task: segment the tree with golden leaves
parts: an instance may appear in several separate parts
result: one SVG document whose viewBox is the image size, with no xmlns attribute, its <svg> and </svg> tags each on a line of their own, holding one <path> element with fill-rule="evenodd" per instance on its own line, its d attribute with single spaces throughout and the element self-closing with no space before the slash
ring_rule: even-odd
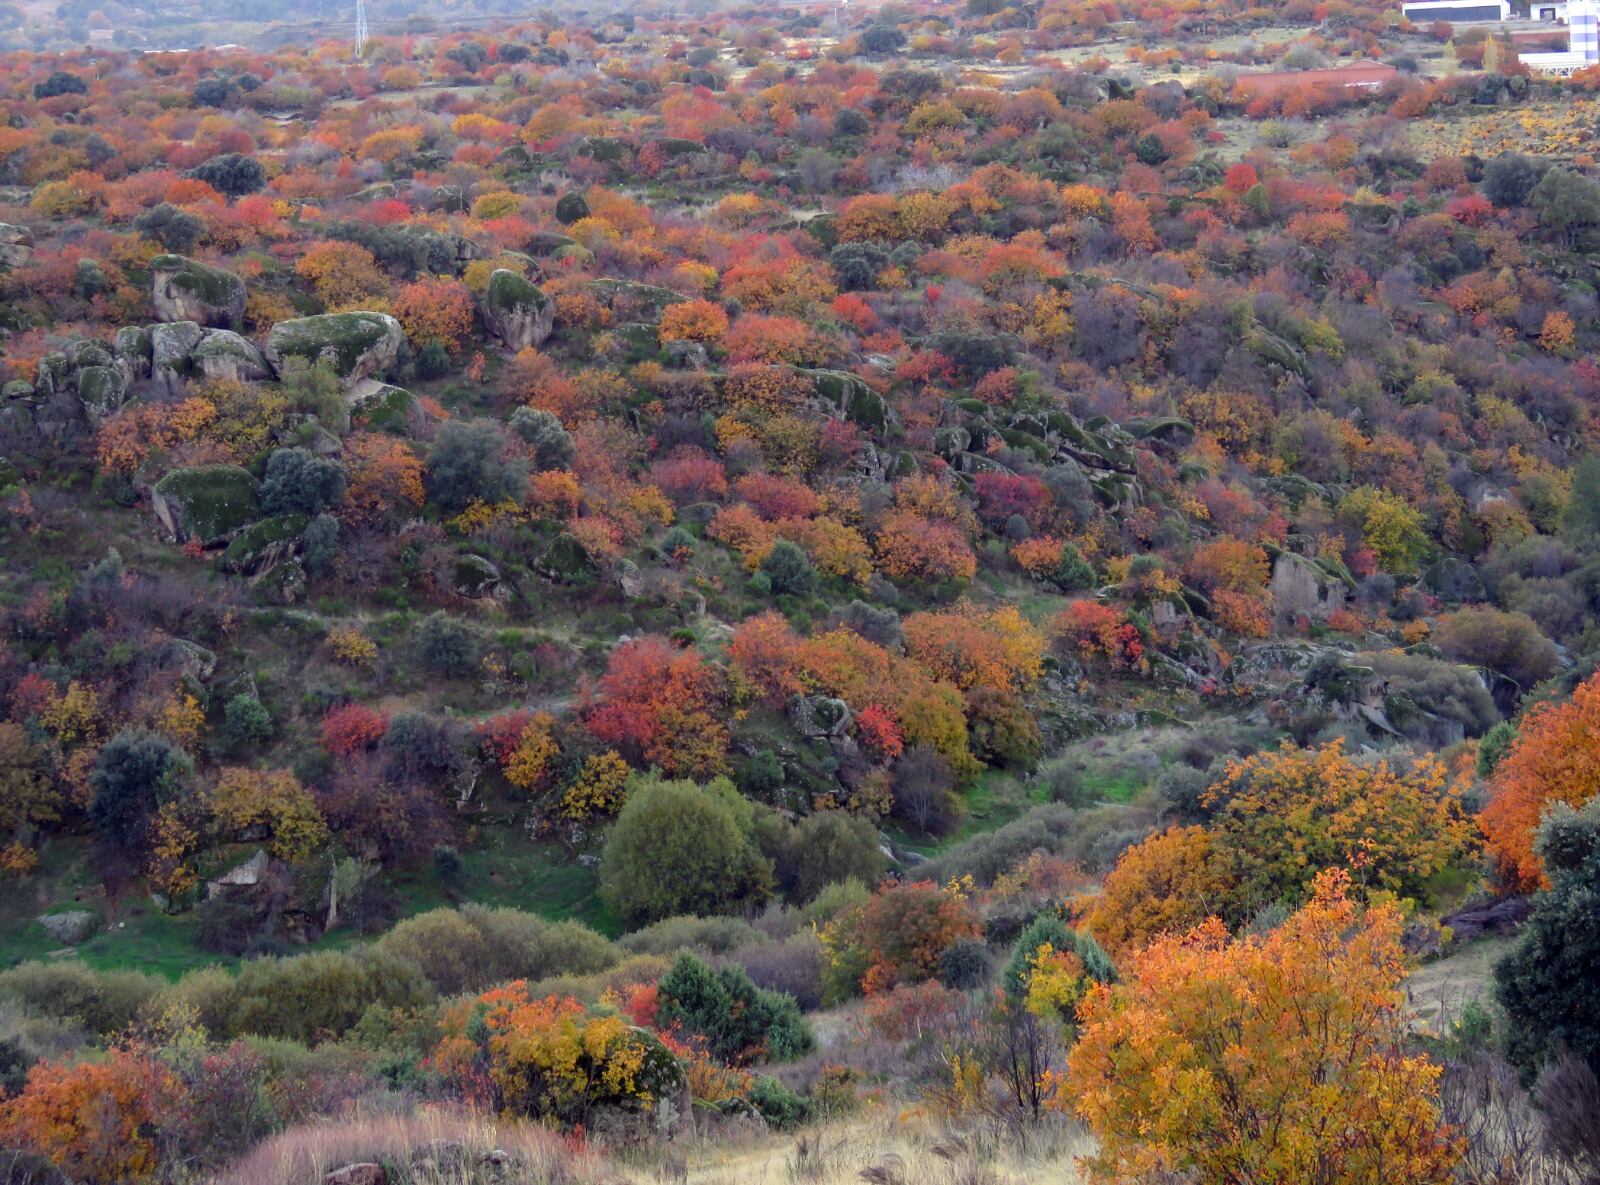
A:
<svg viewBox="0 0 1600 1185">
<path fill-rule="evenodd" d="M 1329 867 L 1348 867 L 1359 886 L 1425 900 L 1431 878 L 1465 859 L 1473 848 L 1473 827 L 1462 806 L 1461 790 L 1436 758 L 1423 758 L 1407 768 L 1384 761 L 1359 761 L 1345 754 L 1341 740 L 1314 750 L 1288 745 L 1231 763 L 1205 796 L 1215 813 L 1214 832 L 1223 870 L 1239 884 L 1228 917 L 1241 922 L 1262 906 L 1281 900 L 1299 902 L 1317 873 Z"/>
<path fill-rule="evenodd" d="M 1217 858 L 1213 837 L 1203 826 L 1174 827 L 1146 839 L 1123 852 L 1107 877 L 1085 921 L 1097 940 L 1117 957 L 1138 949 L 1160 935 L 1184 932 L 1211 916 L 1222 914 L 1232 887 Z"/>
<path fill-rule="evenodd" d="M 1425 1057 L 1410 1054 L 1401 982 L 1406 970 L 1400 911 L 1390 902 L 1361 909 L 1352 898 L 1349 874 L 1330 870 L 1316 877 L 1308 903 L 1271 934 L 1233 939 L 1214 917 L 1185 936 L 1162 938 L 1132 960 L 1119 984 L 1095 986 L 1080 1009 L 1078 1040 L 1068 1058 L 1069 1091 L 1060 1096 L 1086 1121 L 1100 1146 L 1089 1167 L 1095 1182 L 1164 1179 L 1167 1173 L 1199 1185 L 1315 1182 L 1319 1185 L 1445 1185 L 1458 1158 L 1436 1102 L 1440 1068 Z"/>
</svg>

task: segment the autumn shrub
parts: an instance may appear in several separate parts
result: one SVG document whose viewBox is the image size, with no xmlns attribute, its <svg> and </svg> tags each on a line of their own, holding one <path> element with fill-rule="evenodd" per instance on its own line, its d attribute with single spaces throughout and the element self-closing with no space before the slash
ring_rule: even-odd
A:
<svg viewBox="0 0 1600 1185">
<path fill-rule="evenodd" d="M 597 739 L 615 748 L 636 764 L 655 764 L 671 776 L 707 777 L 725 772 L 729 735 L 720 713 L 724 690 L 720 673 L 693 649 L 679 649 L 661 637 L 645 637 L 625 643 L 613 651 L 598 685 L 599 699 L 584 716 L 584 723 Z"/>
<path fill-rule="evenodd" d="M 870 995 L 902 983 L 916 983 L 937 977 L 941 956 L 956 941 L 978 935 L 978 924 L 969 902 L 956 891 L 925 880 L 885 886 L 868 901 L 853 924 L 853 940 L 859 944 L 866 965 L 861 985 Z"/>
<path fill-rule="evenodd" d="M 584 1125 L 599 1108 L 645 1109 L 683 1082 L 682 1070 L 660 1041 L 615 1015 L 592 1014 L 573 998 L 532 995 L 526 982 L 520 980 L 450 1006 L 441 1019 L 442 1037 L 431 1060 L 467 1098 L 494 1105 L 495 1109 L 564 1125 Z"/>
<path fill-rule="evenodd" d="M 1426 900 L 1434 877 L 1470 856 L 1475 836 L 1463 808 L 1460 789 L 1437 759 L 1419 759 L 1408 769 L 1385 761 L 1365 762 L 1347 756 L 1338 740 L 1313 751 L 1288 746 L 1230 763 L 1209 791 L 1219 871 L 1238 887 L 1222 913 L 1238 922 L 1272 901 L 1299 901 L 1317 873 L 1326 868 L 1349 868 L 1358 887 Z"/>
<path fill-rule="evenodd" d="M 1172 827 L 1125 850 L 1105 880 L 1086 918 L 1087 928 L 1111 951 L 1119 955 L 1139 949 L 1160 935 L 1186 932 L 1210 916 L 1221 914 L 1231 899 L 1234 886 L 1218 859 L 1213 835 L 1201 826 Z"/>
<path fill-rule="evenodd" d="M 1544 870 L 1535 842 L 1541 817 L 1556 802 L 1579 808 L 1600 795 L 1600 767 L 1592 755 L 1600 712 L 1600 679 L 1598 675 L 1579 685 L 1567 701 L 1536 705 L 1520 723 L 1514 739 L 1496 764 L 1489 785 L 1489 799 L 1479 817 L 1500 882 L 1507 888 L 1527 891 L 1545 884 Z"/>
<path fill-rule="evenodd" d="M 30 1072 L 27 1084 L 17 1096 L 0 1103 L 0 1143 L 33 1151 L 55 1163 L 74 1180 L 95 1185 L 125 1185 L 156 1180 L 162 1167 L 161 1127 L 184 1103 L 178 1081 L 168 1068 L 148 1053 L 116 1048 L 100 1060 L 73 1065 L 41 1063 Z"/>
<path fill-rule="evenodd" d="M 1079 1013 L 1079 1035 L 1068 1059 L 1068 1091 L 1060 1099 L 1086 1122 L 1100 1145 L 1089 1165 L 1093 1181 L 1113 1181 L 1154 1171 L 1175 1171 L 1206 1185 L 1220 1185 L 1267 1171 L 1298 1181 L 1368 1182 L 1403 1164 L 1405 1180 L 1420 1185 L 1450 1182 L 1457 1156 L 1438 1109 L 1438 1065 L 1410 1050 L 1410 1028 L 1402 985 L 1406 967 L 1400 911 L 1391 903 L 1359 908 L 1344 873 L 1319 874 L 1302 909 L 1269 936 L 1233 939 L 1214 918 L 1186 936 L 1163 937 L 1132 959 L 1118 985 L 1093 988 Z"/>
</svg>

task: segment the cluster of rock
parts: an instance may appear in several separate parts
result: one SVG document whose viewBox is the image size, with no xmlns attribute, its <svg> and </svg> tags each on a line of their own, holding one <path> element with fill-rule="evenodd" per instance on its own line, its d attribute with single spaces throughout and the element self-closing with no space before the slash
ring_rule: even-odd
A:
<svg viewBox="0 0 1600 1185">
<path fill-rule="evenodd" d="M 42 358 L 34 383 L 10 382 L 0 392 L 0 435 L 54 447 L 85 425 L 94 426 L 116 412 L 141 383 L 170 398 L 190 379 L 258 382 L 281 378 L 289 367 L 301 364 L 330 366 L 353 401 L 399 390 L 375 384 L 374 377 L 393 369 L 404 357 L 407 342 L 401 324 L 389 314 L 357 311 L 309 316 L 280 322 L 271 328 L 263 348 L 242 335 L 247 295 L 244 281 L 226 271 L 171 253 L 152 259 L 152 298 L 159 320 L 153 325 L 123 327 L 109 345 L 83 340 Z M 541 345 L 553 331 L 554 305 L 538 286 L 512 270 L 494 271 L 480 309 L 490 334 L 512 351 Z M 23 228 L 0 224 L 0 265 L 17 266 L 31 255 L 31 235 Z"/>
</svg>

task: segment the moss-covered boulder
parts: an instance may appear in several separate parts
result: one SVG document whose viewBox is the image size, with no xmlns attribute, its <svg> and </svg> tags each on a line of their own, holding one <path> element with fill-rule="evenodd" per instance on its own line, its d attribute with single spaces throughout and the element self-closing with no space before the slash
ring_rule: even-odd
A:
<svg viewBox="0 0 1600 1185">
<path fill-rule="evenodd" d="M 526 252 L 532 256 L 541 257 L 554 256 L 560 249 L 578 245 L 575 239 L 565 235 L 547 231 L 541 231 L 533 234 L 524 244 Z"/>
<path fill-rule="evenodd" d="M 891 414 L 883 399 L 860 377 L 847 371 L 823 369 L 801 371 L 811 379 L 818 395 L 845 417 L 869 430 L 881 430 L 889 424 Z"/>
<path fill-rule="evenodd" d="M 1281 626 L 1303 619 L 1310 621 L 1324 621 L 1333 612 L 1343 607 L 1349 590 L 1337 576 L 1324 569 L 1311 559 L 1288 551 L 1280 551 L 1274 560 L 1270 586 L 1275 620 Z"/>
<path fill-rule="evenodd" d="M 246 295 L 244 282 L 229 272 L 173 254 L 156 256 L 151 262 L 154 306 L 159 319 L 164 322 L 193 321 L 206 326 L 236 329 L 243 325 Z"/>
<path fill-rule="evenodd" d="M 240 382 L 258 382 L 272 377 L 272 371 L 260 349 L 247 339 L 228 329 L 207 330 L 204 337 L 191 353 L 192 368 L 209 379 L 227 379 Z"/>
<path fill-rule="evenodd" d="M 555 582 L 567 584 L 591 584 L 597 576 L 597 571 L 588 553 L 578 539 L 566 532 L 561 532 L 546 548 L 534 565 L 536 571 L 542 576 Z"/>
<path fill-rule="evenodd" d="M 171 470 L 152 489 L 151 506 L 165 534 L 175 542 L 197 541 L 203 546 L 215 546 L 226 542 L 259 518 L 259 482 L 244 469 L 234 465 L 207 465 Z"/>
<path fill-rule="evenodd" d="M 360 311 L 305 317 L 277 323 L 270 331 L 265 354 L 272 367 L 281 373 L 288 358 L 300 358 L 313 365 L 327 361 L 347 387 L 391 366 L 400 358 L 405 338 L 399 322 L 388 314 Z"/>
<path fill-rule="evenodd" d="M 151 368 L 152 348 L 151 332 L 148 327 L 126 326 L 118 329 L 113 342 L 113 353 L 117 364 L 130 382 L 137 381 L 149 377 Z"/>
<path fill-rule="evenodd" d="M 602 300 L 614 305 L 620 302 L 633 305 L 658 317 L 665 308 L 675 304 L 688 302 L 690 298 L 671 289 L 618 278 L 600 278 L 590 282 L 589 287 L 592 293 Z"/>
<path fill-rule="evenodd" d="M 95 366 L 111 366 L 114 362 L 114 355 L 101 343 L 85 339 L 79 339 L 68 344 L 63 351 L 67 358 L 71 368 L 78 369 Z"/>
<path fill-rule="evenodd" d="M 279 563 L 291 558 L 309 520 L 302 514 L 286 514 L 263 519 L 249 525 L 232 538 L 223 554 L 223 565 L 227 570 L 254 575 L 263 572 Z"/>
<path fill-rule="evenodd" d="M 35 380 L 36 391 L 39 397 L 47 399 L 53 397 L 58 391 L 71 390 L 68 383 L 71 373 L 71 364 L 64 353 L 53 352 L 43 356 L 37 364 Z"/>
<path fill-rule="evenodd" d="M 353 421 L 370 430 L 401 434 L 406 432 L 417 419 L 427 417 L 415 395 L 406 389 L 368 379 L 356 384 L 349 393 L 347 402 Z"/>
<path fill-rule="evenodd" d="M 548 338 L 554 326 L 555 305 L 537 286 L 524 277 L 508 269 L 497 269 L 491 275 L 486 289 L 482 307 L 483 319 L 491 334 L 512 351 L 538 347 Z"/>
<path fill-rule="evenodd" d="M 97 422 L 110 416 L 121 407 L 127 390 L 127 382 L 121 371 L 112 365 L 90 365 L 77 370 L 75 374 L 78 397 L 91 421 Z"/>
<path fill-rule="evenodd" d="M 473 554 L 462 554 L 456 559 L 453 583 L 456 594 L 471 598 L 482 598 L 494 594 L 499 587 L 501 580 L 499 569 L 487 558 Z"/>
<path fill-rule="evenodd" d="M 178 394 L 183 380 L 192 372 L 192 353 L 204 338 L 204 331 L 198 323 L 191 321 L 180 321 L 151 327 L 151 381 L 169 394 Z"/>
</svg>

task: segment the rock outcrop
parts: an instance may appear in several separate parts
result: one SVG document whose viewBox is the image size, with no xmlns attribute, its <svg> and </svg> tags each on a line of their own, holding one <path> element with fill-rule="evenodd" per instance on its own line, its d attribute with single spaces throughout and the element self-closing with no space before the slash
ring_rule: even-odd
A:
<svg viewBox="0 0 1600 1185">
<path fill-rule="evenodd" d="M 166 535 L 175 542 L 197 541 L 203 546 L 215 546 L 226 542 L 259 518 L 259 482 L 244 469 L 234 465 L 207 465 L 175 469 L 167 473 L 151 490 L 151 507 Z"/>
<path fill-rule="evenodd" d="M 1280 626 L 1302 618 L 1315 621 L 1325 620 L 1329 614 L 1343 606 L 1347 590 L 1343 582 L 1331 576 L 1310 559 L 1287 551 L 1279 554 L 1274 562 L 1270 584 L 1274 615 Z"/>
<path fill-rule="evenodd" d="M 191 352 L 190 359 L 193 370 L 209 379 L 227 379 L 240 382 L 256 382 L 272 378 L 273 373 L 260 349 L 239 334 L 225 329 L 207 330 L 202 339 Z"/>
<path fill-rule="evenodd" d="M 150 376 L 153 383 L 169 396 L 179 394 L 184 380 L 193 372 L 192 354 L 205 337 L 205 332 L 196 321 L 180 321 L 152 326 L 150 330 Z"/>
<path fill-rule="evenodd" d="M 392 316 L 381 313 L 358 311 L 313 316 L 280 322 L 271 328 L 265 352 L 266 360 L 280 375 L 290 359 L 300 359 L 310 364 L 327 363 L 347 388 L 393 365 L 400 358 L 405 339 L 401 324 Z"/>
<path fill-rule="evenodd" d="M 28 228 L 0 222 L 0 265 L 9 268 L 21 267 L 31 259 L 33 248 L 33 236 Z"/>
<path fill-rule="evenodd" d="M 490 333 L 512 351 L 538 347 L 549 337 L 554 325 L 554 304 L 535 284 L 515 272 L 499 268 L 490 276 L 483 302 L 483 316 Z"/>
<path fill-rule="evenodd" d="M 192 321 L 204 326 L 237 329 L 243 325 L 246 296 L 244 282 L 229 272 L 173 254 L 156 256 L 151 262 L 154 304 L 158 318 L 164 322 Z"/>
<path fill-rule="evenodd" d="M 44 929 L 57 941 L 66 945 L 79 945 L 99 930 L 101 921 L 99 914 L 86 910 L 73 910 L 41 916 L 39 920 Z"/>
</svg>

